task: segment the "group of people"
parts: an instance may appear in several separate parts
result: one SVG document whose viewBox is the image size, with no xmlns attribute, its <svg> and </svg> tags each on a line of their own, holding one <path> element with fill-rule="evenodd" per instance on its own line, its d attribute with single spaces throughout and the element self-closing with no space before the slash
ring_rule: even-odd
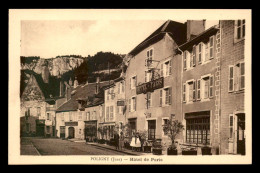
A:
<svg viewBox="0 0 260 173">
<path fill-rule="evenodd" d="M 130 146 L 132 147 L 132 151 L 141 151 L 141 146 L 142 148 L 141 141 L 141 137 L 138 132 L 136 133 L 134 133 L 133 132 L 131 141 Z M 115 146 L 116 149 L 119 150 L 123 150 L 124 146 L 124 135 L 122 131 L 120 134 L 120 135 L 117 133 L 114 134 Z"/>
</svg>

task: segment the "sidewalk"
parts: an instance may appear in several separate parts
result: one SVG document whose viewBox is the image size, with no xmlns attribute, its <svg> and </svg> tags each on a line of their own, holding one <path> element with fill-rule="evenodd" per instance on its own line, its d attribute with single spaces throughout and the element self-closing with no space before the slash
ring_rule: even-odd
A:
<svg viewBox="0 0 260 173">
<path fill-rule="evenodd" d="M 121 150 L 116 150 L 114 146 L 110 146 L 105 144 L 101 144 L 88 142 L 88 143 L 85 144 L 90 145 L 97 147 L 104 148 L 106 149 L 115 151 L 127 154 L 128 155 L 142 156 L 147 155 L 154 155 L 151 153 L 135 152 L 131 151 L 133 150 L 123 149 L 123 151 Z"/>
</svg>

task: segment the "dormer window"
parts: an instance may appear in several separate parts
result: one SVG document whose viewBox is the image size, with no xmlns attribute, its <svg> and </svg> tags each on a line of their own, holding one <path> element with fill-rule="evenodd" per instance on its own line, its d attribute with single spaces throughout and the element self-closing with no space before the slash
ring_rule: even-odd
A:
<svg viewBox="0 0 260 173">
<path fill-rule="evenodd" d="M 149 66 L 148 67 L 152 64 L 153 56 L 153 49 L 149 49 L 148 51 L 147 49 L 147 56 L 145 62 L 145 66 Z"/>
</svg>

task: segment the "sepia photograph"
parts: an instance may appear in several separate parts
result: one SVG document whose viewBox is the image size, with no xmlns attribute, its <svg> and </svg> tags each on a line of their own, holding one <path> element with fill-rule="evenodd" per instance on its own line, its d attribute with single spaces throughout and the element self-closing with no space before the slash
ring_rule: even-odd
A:
<svg viewBox="0 0 260 173">
<path fill-rule="evenodd" d="M 252 164 L 251 64 L 251 10 L 195 10 L 115 9 L 36 9 L 10 9 L 9 14 L 9 140 L 9 164 L 230 164 Z"/>
</svg>

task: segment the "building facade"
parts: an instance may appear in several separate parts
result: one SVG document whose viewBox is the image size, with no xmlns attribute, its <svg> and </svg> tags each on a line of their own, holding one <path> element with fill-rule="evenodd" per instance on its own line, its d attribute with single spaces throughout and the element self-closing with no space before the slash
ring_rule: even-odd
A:
<svg viewBox="0 0 260 173">
<path fill-rule="evenodd" d="M 245 154 L 245 138 L 244 131 L 246 130 L 245 123 L 246 118 L 244 105 L 245 91 L 245 63 L 244 61 L 245 57 L 244 53 L 245 43 L 245 34 L 246 20 L 220 20 L 221 36 L 221 90 L 221 120 L 220 128 L 221 140 L 221 154 Z"/>
<path fill-rule="evenodd" d="M 219 100 L 219 89 L 220 85 L 219 80 L 219 61 L 220 55 L 219 51 L 220 45 L 220 35 L 218 26 L 214 26 L 210 28 L 189 40 L 184 44 L 180 46 L 182 53 L 183 60 L 182 65 L 182 72 L 181 76 L 182 80 L 182 106 L 181 106 L 183 117 L 183 122 L 185 129 L 183 132 L 183 138 L 184 140 L 183 145 L 201 147 L 206 145 L 211 147 L 213 154 L 219 154 L 219 109 L 220 105 Z"/>
<path fill-rule="evenodd" d="M 181 110 L 178 108 L 182 106 L 180 102 L 181 96 L 181 83 L 180 79 L 181 71 L 181 57 L 178 53 L 177 49 L 179 45 L 183 44 L 186 40 L 187 24 L 183 24 L 172 21 L 167 21 L 146 39 L 131 51 L 127 63 L 127 69 L 125 75 L 126 83 L 125 81 L 127 107 L 126 114 L 127 120 L 131 128 L 131 133 L 139 131 L 147 131 L 148 136 L 148 140 L 162 139 L 163 144 L 170 143 L 168 136 L 163 132 L 163 125 L 172 117 L 181 121 Z"/>
</svg>

